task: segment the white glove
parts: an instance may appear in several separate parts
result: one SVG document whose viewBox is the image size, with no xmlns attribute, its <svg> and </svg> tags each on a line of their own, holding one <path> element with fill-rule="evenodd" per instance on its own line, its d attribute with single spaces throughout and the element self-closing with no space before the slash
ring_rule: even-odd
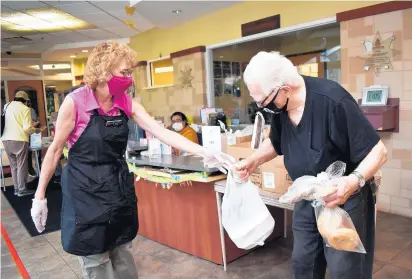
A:
<svg viewBox="0 0 412 279">
<path fill-rule="evenodd" d="M 35 225 L 35 226 L 39 233 L 43 232 L 45 229 L 46 222 L 48 214 L 47 199 L 41 200 L 33 199 L 33 201 L 31 211 L 31 216 Z"/>
<path fill-rule="evenodd" d="M 229 169 L 235 167 L 233 166 L 236 162 L 236 159 L 229 155 L 218 151 L 206 150 L 203 162 L 204 162 L 204 166 L 208 168 L 218 168 L 221 172 L 226 174 Z"/>
</svg>

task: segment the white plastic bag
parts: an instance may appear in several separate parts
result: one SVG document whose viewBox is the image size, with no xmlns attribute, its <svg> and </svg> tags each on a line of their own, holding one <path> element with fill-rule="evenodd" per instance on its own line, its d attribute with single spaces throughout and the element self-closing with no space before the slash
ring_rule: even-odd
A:
<svg viewBox="0 0 412 279">
<path fill-rule="evenodd" d="M 222 209 L 222 220 L 223 226 L 231 239 L 236 245 L 239 248 L 248 250 L 258 245 L 262 246 L 267 237 L 271 235 L 274 229 L 275 221 L 261 198 L 257 186 L 250 182 L 236 182 L 240 180 L 234 178 L 233 175 L 234 171 L 230 170 L 228 175 L 225 194 L 223 198 Z"/>
<path fill-rule="evenodd" d="M 362 253 L 366 253 L 363 245 L 348 213 L 340 207 L 325 208 L 323 198 L 337 191 L 338 187 L 337 183 L 344 174 L 346 169 L 346 164 L 342 162 L 338 161 L 328 167 L 326 171 L 318 174 L 316 177 L 312 176 L 303 176 L 295 180 L 293 184 L 284 195 L 279 198 L 279 202 L 293 204 L 301 200 L 305 200 L 312 201 L 316 216 L 318 229 L 324 240 L 327 246 L 339 250 Z"/>
</svg>

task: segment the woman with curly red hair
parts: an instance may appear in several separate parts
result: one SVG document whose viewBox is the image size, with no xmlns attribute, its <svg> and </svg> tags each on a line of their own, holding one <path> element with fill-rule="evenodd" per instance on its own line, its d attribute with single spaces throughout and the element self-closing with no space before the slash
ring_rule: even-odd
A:
<svg viewBox="0 0 412 279">
<path fill-rule="evenodd" d="M 93 51 L 88 59 L 84 76 L 85 86 L 78 89 L 68 95 L 60 108 L 57 120 L 54 140 L 45 157 L 31 212 L 34 223 L 39 233 L 44 230 L 47 217 L 47 201 L 45 197 L 46 188 L 67 142 L 69 147 L 68 161 L 63 171 L 61 182 L 63 196 L 61 229 L 63 249 L 68 253 L 78 255 L 85 278 L 137 278 L 136 268 L 131 250 L 132 246 L 131 241 L 136 237 L 138 229 L 137 203 L 134 187 L 133 176 L 129 172 L 124 156 L 128 138 L 128 127 L 127 123 L 129 118 L 162 141 L 174 147 L 204 157 L 206 165 L 218 167 L 228 167 L 228 159 L 220 153 L 211 152 L 179 135 L 160 126 L 145 110 L 141 105 L 125 93 L 132 84 L 132 72 L 137 62 L 135 52 L 124 44 L 113 42 L 99 44 Z"/>
</svg>

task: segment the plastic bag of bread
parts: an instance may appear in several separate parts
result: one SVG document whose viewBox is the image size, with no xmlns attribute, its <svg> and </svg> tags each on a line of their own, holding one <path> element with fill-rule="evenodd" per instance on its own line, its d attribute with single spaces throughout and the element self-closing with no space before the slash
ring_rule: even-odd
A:
<svg viewBox="0 0 412 279">
<path fill-rule="evenodd" d="M 329 166 L 325 172 L 321 172 L 316 176 L 303 176 L 299 178 L 294 181 L 291 187 L 289 187 L 287 192 L 279 198 L 279 202 L 293 204 L 301 200 L 316 200 L 321 199 L 337 191 L 337 187 L 333 182 L 336 178 L 340 178 L 345 172 L 346 164 L 340 161 L 337 161 Z"/>
<path fill-rule="evenodd" d="M 317 220 L 318 229 L 328 246 L 338 250 L 350 251 L 353 252 L 366 253 L 363 245 L 348 213 L 340 207 L 330 208 L 325 208 L 323 198 L 337 191 L 338 187 L 337 181 L 344 175 L 347 165 L 339 160 L 328 167 L 326 171 L 318 174 L 317 176 L 303 176 L 295 180 L 293 184 L 284 195 L 279 198 L 279 202 L 293 204 L 301 200 L 313 201 L 312 206 L 314 207 Z"/>
<path fill-rule="evenodd" d="M 322 203 L 314 202 L 313 205 L 315 209 L 318 229 L 328 247 L 338 250 L 362 253 L 366 253 L 365 249 L 349 215 L 346 211 L 339 207 L 331 208 L 325 208 Z"/>
</svg>

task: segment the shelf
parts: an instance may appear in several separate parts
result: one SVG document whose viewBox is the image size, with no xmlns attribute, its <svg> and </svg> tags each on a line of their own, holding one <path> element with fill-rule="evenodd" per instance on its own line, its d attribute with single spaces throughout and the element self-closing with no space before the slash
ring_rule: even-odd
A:
<svg viewBox="0 0 412 279">
<path fill-rule="evenodd" d="M 399 106 L 400 98 L 388 98 L 387 105 L 383 106 L 360 106 L 360 107 L 372 125 L 377 131 L 392 132 L 399 133 Z M 362 100 L 358 100 L 358 102 L 360 105 Z"/>
</svg>

